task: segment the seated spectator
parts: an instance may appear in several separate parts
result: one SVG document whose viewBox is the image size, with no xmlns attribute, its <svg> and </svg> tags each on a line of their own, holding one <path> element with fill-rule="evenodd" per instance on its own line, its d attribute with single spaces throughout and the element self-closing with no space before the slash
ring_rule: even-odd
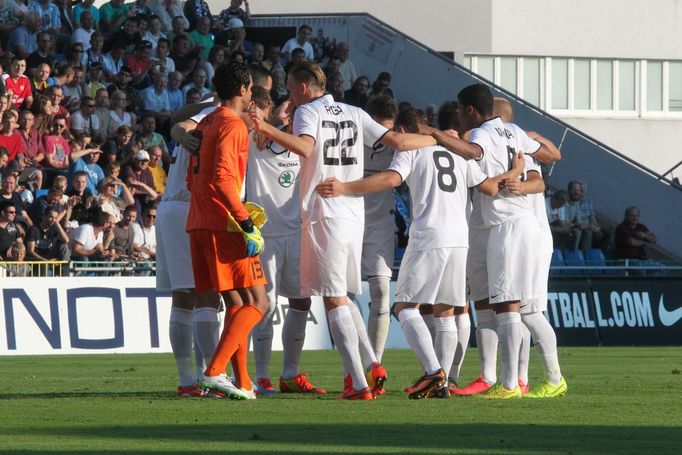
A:
<svg viewBox="0 0 682 455">
<path fill-rule="evenodd" d="M 132 143 L 133 133 L 132 128 L 126 125 L 118 127 L 114 136 L 113 139 L 108 140 L 102 148 L 103 152 L 108 156 L 113 154 L 116 158 L 115 161 L 127 164 L 132 158 Z"/>
<path fill-rule="evenodd" d="M 335 55 L 339 60 L 339 66 L 338 70 L 341 74 L 344 82 L 343 85 L 343 90 L 345 91 L 349 90 L 356 79 L 358 77 L 354 62 L 349 59 L 349 47 L 347 43 L 343 42 L 339 42 L 336 47 Z"/>
<path fill-rule="evenodd" d="M 82 97 L 84 94 L 85 72 L 81 67 L 75 67 L 73 70 L 73 79 L 67 84 L 62 86 L 62 89 L 64 97 L 61 104 L 70 112 L 77 110 L 80 105 Z"/>
<path fill-rule="evenodd" d="M 88 80 L 85 87 L 85 94 L 94 100 L 97 92 L 101 89 L 105 89 L 107 88 L 103 81 L 103 72 L 101 64 L 95 61 L 90 64 L 87 72 Z"/>
<path fill-rule="evenodd" d="M 380 72 L 376 80 L 372 85 L 372 88 L 368 96 L 383 95 L 389 96 L 396 100 L 395 95 L 393 91 L 390 87 L 391 79 L 391 74 L 387 72 Z"/>
<path fill-rule="evenodd" d="M 41 17 L 36 11 L 29 11 L 24 15 L 22 24 L 12 30 L 8 43 L 8 50 L 13 53 L 16 57 L 22 60 L 26 58 L 37 49 L 37 34 L 41 28 Z"/>
<path fill-rule="evenodd" d="M 246 55 L 246 54 L 250 47 L 250 43 L 247 43 L 246 38 L 246 31 L 243 22 L 237 18 L 233 18 L 229 20 L 225 30 L 218 34 L 214 42 L 225 47 L 225 59 L 232 59 L 235 54 L 240 53 Z"/>
<path fill-rule="evenodd" d="M 166 33 L 173 31 L 173 22 L 176 17 L 183 23 L 185 29 L 189 27 L 189 23 L 184 16 L 182 4 L 181 0 L 151 0 L 149 6 L 154 15 L 158 16 L 161 22 L 161 30 Z"/>
<path fill-rule="evenodd" d="M 198 51 L 198 55 L 204 60 L 208 60 L 209 53 L 214 44 L 214 36 L 210 33 L 211 25 L 211 21 L 210 17 L 202 17 L 197 20 L 197 28 L 188 35 L 194 48 Z"/>
<path fill-rule="evenodd" d="M 58 83 L 49 87 L 46 91 L 46 95 L 50 101 L 50 105 L 51 109 L 50 114 L 53 117 L 57 115 L 63 115 L 67 120 L 67 124 L 70 116 L 70 113 L 67 108 L 62 105 L 65 99 L 63 95 L 63 89 Z"/>
<path fill-rule="evenodd" d="M 156 119 L 154 115 L 148 114 L 144 114 L 141 119 L 141 132 L 137 135 L 137 139 L 141 144 L 144 149 L 157 145 L 161 147 L 163 154 L 163 163 L 170 165 L 170 155 L 165 140 L 162 135 L 156 132 Z"/>
<path fill-rule="evenodd" d="M 48 171 L 53 170 L 58 170 L 60 171 L 68 169 L 70 150 L 69 141 L 64 135 L 67 129 L 66 120 L 63 116 L 55 116 L 53 123 L 52 128 L 48 133 L 43 136 L 43 145 L 45 152 L 45 159 L 43 165 Z"/>
<path fill-rule="evenodd" d="M 197 22 L 200 17 L 209 17 L 209 18 L 213 16 L 207 3 L 203 0 L 187 0 L 184 5 L 183 10 L 184 15 L 187 19 L 189 23 L 189 30 L 193 30 L 197 26 Z"/>
<path fill-rule="evenodd" d="M 113 217 L 109 214 L 100 210 L 95 213 L 92 223 L 83 224 L 69 232 L 69 249 L 71 252 L 71 259 L 75 261 L 104 260 L 111 260 L 115 255 L 104 247 L 104 232 L 110 230 L 114 223 Z"/>
<path fill-rule="evenodd" d="M 229 7 L 221 11 L 219 15 L 219 21 L 223 26 L 227 26 L 229 20 L 233 18 L 237 18 L 246 24 L 250 19 L 250 12 L 248 0 L 243 1 L 241 0 L 231 0 Z M 242 3 L 244 4 L 244 8 L 241 8 Z"/>
<path fill-rule="evenodd" d="M 337 71 L 330 75 L 327 81 L 327 92 L 332 95 L 332 96 L 336 102 L 344 102 L 343 80 L 341 74 Z"/>
<path fill-rule="evenodd" d="M 251 65 L 250 70 L 252 78 L 252 86 L 259 86 L 263 88 L 268 91 L 272 90 L 273 84 L 273 80 L 271 74 L 264 67 L 257 65 Z"/>
<path fill-rule="evenodd" d="M 285 72 L 289 72 L 291 68 L 297 64 L 306 60 L 304 50 L 300 48 L 296 48 L 291 52 L 289 61 L 285 67 Z"/>
<path fill-rule="evenodd" d="M 38 94 L 46 94 L 47 88 L 55 84 L 55 80 L 50 76 L 52 71 L 50 65 L 46 63 L 41 63 L 36 69 L 34 73 L 35 74 L 31 81 L 32 82 L 31 87 L 34 98 Z"/>
<path fill-rule="evenodd" d="M 110 47 L 119 46 L 125 49 L 126 54 L 132 54 L 139 45 L 142 40 L 142 34 L 145 30 L 140 27 L 140 17 L 131 17 L 125 20 L 125 24 L 122 28 L 115 31 L 109 38 L 108 43 Z"/>
<path fill-rule="evenodd" d="M 437 128 L 438 122 L 438 107 L 434 104 L 429 104 L 424 111 L 427 119 L 427 124 L 432 127 Z"/>
<path fill-rule="evenodd" d="M 8 164 L 9 164 L 9 153 L 7 149 L 3 147 L 0 147 L 0 184 L 2 181 L 2 176 L 6 173 Z"/>
<path fill-rule="evenodd" d="M 16 240 L 24 236 L 25 233 L 20 224 L 15 221 L 17 210 L 16 206 L 10 201 L 2 201 L 0 204 L 0 260 L 8 260 L 11 253 L 10 249 L 14 244 Z"/>
<path fill-rule="evenodd" d="M 347 90 L 344 95 L 345 103 L 354 106 L 362 108 L 366 106 L 368 99 L 369 78 L 365 76 L 360 76 L 355 79 L 350 90 Z"/>
<path fill-rule="evenodd" d="M 254 42 L 252 45 L 249 60 L 249 64 L 254 65 L 263 66 L 264 59 L 265 55 L 265 49 L 262 43 Z"/>
<path fill-rule="evenodd" d="M 97 135 L 100 128 L 98 117 L 95 114 L 95 110 L 96 106 L 93 98 L 89 96 L 84 96 L 81 100 L 81 109 L 73 113 L 71 117 L 71 131 L 75 134 L 87 133 L 91 135 Z"/>
<path fill-rule="evenodd" d="M 126 59 L 126 66 L 130 69 L 132 78 L 132 85 L 137 89 L 142 89 L 148 86 L 150 82 L 150 78 L 149 73 L 152 67 L 151 52 L 151 44 L 149 41 L 143 40 L 137 46 L 133 55 L 129 55 Z"/>
<path fill-rule="evenodd" d="M 651 244 L 656 244 L 657 238 L 645 225 L 639 223 L 640 213 L 638 207 L 630 207 L 626 209 L 623 222 L 618 225 L 615 232 L 615 255 L 617 259 L 647 259 L 646 245 Z"/>
<path fill-rule="evenodd" d="M 53 66 L 55 62 L 54 49 L 55 40 L 49 32 L 39 32 L 37 35 L 37 47 L 35 51 L 30 54 L 26 60 L 28 70 L 36 69 L 40 64 L 45 63 Z"/>
<path fill-rule="evenodd" d="M 184 95 L 186 96 L 188 90 L 195 88 L 200 91 L 200 96 L 202 97 L 210 92 L 208 88 L 206 88 L 207 75 L 205 70 L 202 68 L 196 68 L 193 74 L 192 82 L 185 85 L 182 89 Z"/>
<path fill-rule="evenodd" d="M 126 95 L 126 101 L 125 109 L 130 112 L 136 111 L 136 90 L 131 86 L 132 76 L 131 70 L 125 65 L 116 76 L 113 82 L 107 87 L 111 98 L 113 101 L 113 92 L 117 90 L 123 91 Z"/>
<path fill-rule="evenodd" d="M 10 254 L 7 260 L 13 262 L 12 264 L 7 264 L 4 268 L 7 276 L 14 277 L 28 277 L 33 276 L 33 269 L 29 264 L 25 264 L 26 248 L 23 240 L 20 238 L 15 241 L 10 250 Z"/>
<path fill-rule="evenodd" d="M 266 68 L 274 76 L 274 70 L 279 69 L 284 70 L 283 66 L 280 64 L 281 46 L 274 44 L 270 44 L 267 49 L 266 59 L 262 61 L 262 66 Z"/>
<path fill-rule="evenodd" d="M 0 203 L 10 202 L 16 210 L 12 221 L 25 224 L 27 226 L 31 226 L 33 223 L 26 210 L 25 205 L 17 191 L 17 177 L 9 168 L 2 177 L 2 182 L 0 186 Z"/>
<path fill-rule="evenodd" d="M 25 144 L 18 130 L 18 116 L 17 111 L 9 110 L 2 114 L 2 130 L 0 133 L 0 147 L 6 148 L 9 152 L 9 161 L 14 160 L 18 154 L 24 154 L 26 150 L 25 148 Z"/>
<path fill-rule="evenodd" d="M 61 27 L 61 20 L 58 8 L 48 0 L 38 0 L 30 3 L 28 8 L 32 11 L 36 11 L 40 15 L 41 21 L 40 27 L 42 31 L 47 31 L 54 35 L 59 34 Z"/>
<path fill-rule="evenodd" d="M 143 33 L 142 39 L 150 42 L 152 46 L 152 57 L 156 58 L 157 54 L 157 49 L 159 40 L 166 39 L 166 35 L 162 32 L 161 27 L 161 22 L 159 16 L 151 15 L 148 19 L 148 26 L 146 32 Z"/>
<path fill-rule="evenodd" d="M 608 239 L 608 234 L 599 224 L 591 200 L 585 197 L 585 187 L 583 182 L 577 181 L 571 181 L 568 185 L 568 201 L 566 207 L 566 216 L 580 232 L 580 241 L 579 248 L 584 252 L 592 248 L 599 248 L 606 250 Z"/>
<path fill-rule="evenodd" d="M 109 111 L 110 115 L 109 137 L 122 126 L 127 126 L 132 129 L 133 125 L 135 125 L 137 120 L 135 114 L 126 110 L 126 106 L 128 103 L 128 96 L 124 91 L 118 90 L 110 94 L 113 108 Z"/>
<path fill-rule="evenodd" d="M 292 61 L 292 51 L 299 48 L 304 50 L 306 60 L 315 60 L 315 55 L 313 47 L 309 42 L 312 36 L 312 28 L 308 25 L 303 24 L 299 28 L 296 37 L 288 40 L 281 49 L 281 55 L 289 61 Z"/>
<path fill-rule="evenodd" d="M 103 53 L 104 41 L 103 35 L 99 32 L 95 31 L 90 35 L 89 48 L 82 54 L 81 61 L 81 66 L 84 68 L 89 68 L 94 62 L 99 63 L 104 72 L 105 59 L 106 55 Z M 105 76 L 103 80 L 107 80 Z"/>
<path fill-rule="evenodd" d="M 185 16 L 175 16 L 172 20 L 171 26 L 170 30 L 165 31 L 167 37 L 170 42 L 173 43 L 176 36 L 181 35 L 187 35 L 189 26 Z"/>
<path fill-rule="evenodd" d="M 43 136 L 51 130 L 55 115 L 53 112 L 51 100 L 48 96 L 42 95 L 37 95 L 33 104 L 32 103 L 31 111 L 34 115 L 34 128 Z M 68 127 L 68 120 L 67 122 L 67 129 Z"/>
<path fill-rule="evenodd" d="M 143 217 L 134 226 L 135 234 L 133 244 L 133 248 L 139 259 L 138 260 L 156 260 L 156 244 L 155 225 L 157 213 L 157 209 L 156 206 L 150 206 L 144 213 Z"/>
<path fill-rule="evenodd" d="M 10 98 L 9 96 L 4 94 L 0 94 L 0 117 L 1 119 L 2 114 L 8 110 L 9 110 L 10 106 Z M 2 84 L 2 80 L 0 78 L 0 85 Z M 2 88 L 4 89 L 4 85 Z"/>
<path fill-rule="evenodd" d="M 167 89 L 171 111 L 174 112 L 184 105 L 185 96 L 180 88 L 182 85 L 184 78 L 181 72 L 175 71 L 170 74 Z"/>
<path fill-rule="evenodd" d="M 153 176 L 155 189 L 158 194 L 161 195 L 165 192 L 165 188 L 167 179 L 167 175 L 162 163 L 162 155 L 163 153 L 161 149 L 158 145 L 150 146 L 148 152 L 150 157 L 149 168 Z"/>
<path fill-rule="evenodd" d="M 28 6 L 23 3 L 13 0 L 4 0 L 3 7 L 0 7 L 0 33 L 4 33 L 7 34 L 16 28 L 20 24 L 23 17 L 28 10 Z"/>
<path fill-rule="evenodd" d="M 83 11 L 89 11 L 93 18 L 93 27 L 99 31 L 99 24 L 100 18 L 99 9 L 94 6 L 94 0 L 83 0 L 75 5 L 73 8 L 73 15 L 74 19 L 73 24 L 77 28 L 80 24 L 80 18 Z"/>
<path fill-rule="evenodd" d="M 156 56 L 152 60 L 153 63 L 152 68 L 152 74 L 163 74 L 168 76 L 175 71 L 175 64 L 173 60 L 169 55 L 170 51 L 170 42 L 165 38 L 161 38 L 158 42 L 156 50 Z"/>
<path fill-rule="evenodd" d="M 58 221 L 59 217 L 59 211 L 56 207 L 48 206 L 44 211 L 40 222 L 33 225 L 28 231 L 26 237 L 26 246 L 27 258 L 31 261 L 69 261 L 70 257 L 70 253 L 68 245 L 69 240 L 66 233 Z"/>
<path fill-rule="evenodd" d="M 109 94 L 106 88 L 100 88 L 95 95 L 95 111 L 94 113 L 98 119 L 100 133 L 104 132 L 107 137 L 110 130 L 111 118 L 109 111 Z"/>
<path fill-rule="evenodd" d="M 16 159 L 8 164 L 6 171 L 14 174 L 17 179 L 18 184 L 25 189 L 21 193 L 22 199 L 26 201 L 32 201 L 33 196 L 32 191 L 38 188 L 42 185 L 42 173 L 39 169 L 28 166 L 23 154 L 19 154 Z"/>
<path fill-rule="evenodd" d="M 339 58 L 336 56 L 332 56 L 328 61 L 326 65 L 323 69 L 326 77 L 329 78 L 331 75 L 339 70 L 341 62 Z"/>
<path fill-rule="evenodd" d="M 172 43 L 172 49 L 171 56 L 175 64 L 176 70 L 181 72 L 186 80 L 195 69 L 198 61 L 198 53 L 190 50 L 190 41 L 186 34 L 179 34 L 174 37 Z"/>
<path fill-rule="evenodd" d="M 121 45 L 112 46 L 111 50 L 104 55 L 103 66 L 104 77 L 107 82 L 113 82 L 118 74 L 121 72 L 125 65 L 125 46 Z"/>
<path fill-rule="evenodd" d="M 286 74 L 284 70 L 278 67 L 272 73 L 273 86 L 271 92 L 271 96 L 273 100 L 274 105 L 279 105 L 283 102 L 289 99 L 289 92 L 286 86 Z"/>
<path fill-rule="evenodd" d="M 149 17 L 153 14 L 151 10 L 147 4 L 149 0 L 135 0 L 131 5 L 135 12 L 135 15 L 140 18 L 140 27 L 143 31 L 146 27 L 148 22 L 147 19 Z"/>
<path fill-rule="evenodd" d="M 113 177 L 106 177 L 100 182 L 99 191 L 99 195 L 97 199 L 97 204 L 101 209 L 114 217 L 115 222 L 121 221 L 122 213 L 122 209 L 132 204 L 135 204 L 135 199 L 125 183 Z M 118 187 L 122 188 L 120 198 L 115 195 Z"/>
<path fill-rule="evenodd" d="M 42 140 L 42 136 L 34 127 L 34 114 L 27 110 L 22 110 L 19 116 L 19 133 L 24 143 L 24 151 L 23 155 L 24 165 L 30 168 L 39 169 L 45 156 Z M 42 188 L 42 176 L 37 188 Z"/>
<path fill-rule="evenodd" d="M 74 30 L 70 39 L 71 43 L 81 43 L 85 52 L 89 50 L 91 46 L 91 37 L 96 31 L 94 27 L 94 19 L 92 13 L 86 10 L 81 13 L 80 20 L 80 26 Z"/>
<path fill-rule="evenodd" d="M 148 152 L 145 150 L 139 150 L 135 155 L 132 163 L 123 169 L 123 180 L 130 189 L 140 211 L 145 208 L 151 203 L 158 199 L 158 194 L 154 185 L 154 178 L 148 166 L 150 161 Z"/>
<path fill-rule="evenodd" d="M 140 92 L 140 101 L 141 107 L 144 113 L 153 115 L 159 122 L 159 124 L 163 123 L 168 124 L 172 113 L 168 93 L 166 89 L 168 84 L 168 78 L 164 73 L 159 73 L 155 76 L 153 84 Z"/>
<path fill-rule="evenodd" d="M 12 59 L 10 67 L 9 77 L 4 78 L 5 89 L 12 94 L 11 104 L 17 109 L 21 109 L 24 104 L 27 109 L 29 109 L 33 101 L 33 97 L 31 89 L 31 81 L 23 74 L 26 70 L 26 61 L 24 58 L 16 57 Z"/>
<path fill-rule="evenodd" d="M 101 152 L 98 148 L 90 148 L 76 152 L 72 152 L 72 159 L 74 160 L 70 168 L 70 173 L 73 174 L 78 171 L 82 171 L 86 173 L 88 178 L 87 187 L 90 193 L 96 196 L 98 195 L 97 189 L 99 184 L 105 177 L 104 172 L 97 162 L 99 160 Z"/>
<path fill-rule="evenodd" d="M 79 42 L 71 43 L 65 56 L 65 63 L 74 68 L 75 68 L 81 65 L 82 56 L 84 55 L 83 44 Z"/>
<path fill-rule="evenodd" d="M 201 92 L 196 88 L 192 88 L 187 91 L 187 92 L 185 96 L 185 104 L 188 105 L 199 103 L 201 102 Z"/>
<path fill-rule="evenodd" d="M 137 207 L 133 204 L 126 207 L 123 212 L 122 217 L 114 226 L 114 235 L 113 240 L 109 246 L 116 254 L 116 259 L 136 261 L 138 257 L 134 250 L 135 230 L 133 226 L 136 224 L 137 216 Z"/>
<path fill-rule="evenodd" d="M 55 5 L 58 9 L 61 21 L 61 28 L 59 31 L 58 36 L 63 43 L 73 32 L 77 26 L 76 22 L 74 18 L 73 11 L 69 0 L 54 0 Z"/>
<path fill-rule="evenodd" d="M 66 212 L 66 207 L 62 205 L 62 200 L 63 192 L 61 188 L 55 187 L 49 188 L 47 194 L 36 198 L 29 208 L 29 214 L 34 223 L 32 224 L 37 224 L 42 219 L 45 209 L 49 206 L 53 206 L 58 212 L 58 219 L 60 222 Z"/>
<path fill-rule="evenodd" d="M 580 230 L 574 227 L 573 223 L 568 218 L 566 213 L 567 191 L 560 190 L 545 199 L 545 203 L 548 220 L 552 234 L 555 249 L 565 250 L 563 249 L 576 250 L 580 242 Z"/>
<path fill-rule="evenodd" d="M 130 8 L 130 5 L 125 5 L 123 0 L 111 0 L 99 8 L 100 26 L 101 31 L 106 34 L 111 34 L 120 29 L 126 19 L 134 18 L 136 12 Z"/>
<path fill-rule="evenodd" d="M 92 222 L 95 211 L 98 207 L 96 202 L 96 198 L 87 187 L 88 181 L 88 175 L 83 171 L 75 171 L 71 178 L 70 190 L 66 193 L 68 200 L 66 205 L 67 211 L 63 219 L 64 225 L 70 229 L 78 227 L 79 225 Z"/>
<path fill-rule="evenodd" d="M 55 177 L 53 181 L 52 187 L 60 189 L 62 192 L 62 196 L 58 203 L 63 207 L 66 207 L 70 197 L 66 193 L 68 186 L 68 180 L 66 176 L 60 175 Z"/>
</svg>

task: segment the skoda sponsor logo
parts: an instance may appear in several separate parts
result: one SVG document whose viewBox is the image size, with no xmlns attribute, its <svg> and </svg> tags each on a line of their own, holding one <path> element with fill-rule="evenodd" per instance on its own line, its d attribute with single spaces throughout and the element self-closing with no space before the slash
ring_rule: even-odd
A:
<svg viewBox="0 0 682 455">
<path fill-rule="evenodd" d="M 286 170 L 280 174 L 278 181 L 281 186 L 286 188 L 292 185 L 294 181 L 295 177 L 295 175 L 293 171 L 290 170 Z"/>
</svg>

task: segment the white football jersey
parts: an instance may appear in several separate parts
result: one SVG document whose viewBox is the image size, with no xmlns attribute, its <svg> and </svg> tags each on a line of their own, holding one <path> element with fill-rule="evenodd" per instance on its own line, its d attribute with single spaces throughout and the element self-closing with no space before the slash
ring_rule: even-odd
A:
<svg viewBox="0 0 682 455">
<path fill-rule="evenodd" d="M 164 201 L 179 201 L 190 202 L 190 193 L 187 187 L 186 182 L 187 172 L 190 161 L 190 154 L 181 145 L 177 145 L 172 153 L 172 163 L 169 168 L 165 190 L 161 200 Z M 198 124 L 204 117 L 214 111 L 217 107 L 211 106 L 190 118 Z"/>
<path fill-rule="evenodd" d="M 365 224 L 370 225 L 374 222 L 384 222 L 387 217 L 392 217 L 394 212 L 395 206 L 393 195 L 393 189 L 376 193 L 369 193 L 364 196 L 365 212 Z M 382 144 L 378 144 L 376 147 L 364 146 L 364 177 L 370 176 L 376 173 L 384 171 L 388 169 L 392 161 L 394 153 L 393 149 Z"/>
<path fill-rule="evenodd" d="M 540 143 L 530 138 L 519 128 L 511 128 L 503 123 L 498 116 L 482 123 L 479 127 L 472 130 L 468 142 L 479 145 L 483 151 L 483 156 L 478 162 L 481 168 L 486 175 L 493 177 L 501 174 L 511 169 L 512 160 L 519 151 L 532 156 L 541 147 Z M 482 216 L 486 226 L 493 226 L 521 216 L 535 214 L 530 200 L 526 195 L 514 195 L 503 191 L 494 196 L 481 195 L 481 202 Z"/>
<path fill-rule="evenodd" d="M 251 133 L 249 144 L 249 153 L 246 177 L 246 200 L 262 205 L 269 220 L 261 230 L 262 234 L 267 237 L 289 235 L 301 231 L 300 214 L 299 175 L 300 165 L 298 155 L 292 153 L 275 142 L 271 142 L 262 150 L 258 148 Z"/>
<path fill-rule="evenodd" d="M 362 178 L 364 167 L 364 145 L 374 146 L 386 133 L 388 129 L 375 122 L 366 112 L 356 107 L 340 103 L 336 103 L 331 95 L 325 95 L 296 109 L 293 124 L 293 135 L 298 136 L 307 135 L 315 140 L 314 151 L 310 157 L 301 160 L 300 187 L 302 205 L 301 218 L 304 224 L 320 221 L 324 218 L 344 218 L 364 222 L 364 205 L 362 196 L 346 196 L 324 199 L 315 192 L 316 185 L 328 177 L 335 177 L 341 181 L 354 181 Z"/>
<path fill-rule="evenodd" d="M 409 232 L 409 248 L 415 250 L 423 250 L 452 247 L 468 247 L 468 227 L 466 217 L 467 199 L 471 188 L 479 185 L 488 178 L 473 161 L 464 159 L 437 145 L 413 151 L 396 153 L 389 169 L 398 173 L 410 188 L 412 222 Z"/>
</svg>

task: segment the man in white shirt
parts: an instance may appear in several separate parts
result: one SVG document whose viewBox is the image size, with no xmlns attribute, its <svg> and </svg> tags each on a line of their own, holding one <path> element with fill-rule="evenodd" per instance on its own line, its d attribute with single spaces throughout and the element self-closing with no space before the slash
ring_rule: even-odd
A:
<svg viewBox="0 0 682 455">
<path fill-rule="evenodd" d="M 490 196 L 498 194 L 500 181 L 517 178 L 523 170 L 523 156 L 513 157 L 512 169 L 489 179 L 473 161 L 454 155 L 440 146 L 432 146 L 395 155 L 387 171 L 381 172 L 361 180 L 344 183 L 329 179 L 319 185 L 317 191 L 325 197 L 381 191 L 398 186 L 404 181 L 409 185 L 413 220 L 410 229 L 410 239 L 400 269 L 396 294 L 396 312 L 407 341 L 417 356 L 425 373 L 413 386 L 406 389 L 411 399 L 432 398 L 446 398 L 450 395 L 447 385 L 447 378 L 457 345 L 457 329 L 454 318 L 454 307 L 465 307 L 467 303 L 465 266 L 468 246 L 468 229 L 466 221 L 468 191 L 470 187 Z M 402 131 L 417 131 L 418 113 L 414 107 L 399 112 L 395 126 Z M 428 328 L 419 312 L 420 305 L 433 305 L 436 338 L 433 342 Z"/>
<path fill-rule="evenodd" d="M 282 57 L 289 61 L 291 60 L 291 52 L 295 49 L 300 48 L 304 50 L 306 59 L 309 60 L 314 60 L 314 50 L 310 42 L 312 34 L 312 28 L 308 25 L 304 24 L 299 27 L 296 37 L 288 40 L 281 49 L 281 53 Z"/>
<path fill-rule="evenodd" d="M 301 214 L 303 229 L 301 244 L 301 292 L 323 297 L 332 336 L 342 358 L 347 379 L 344 379 L 344 391 L 340 398 L 351 400 L 371 400 L 382 387 L 387 375 L 385 369 L 376 361 L 362 318 L 355 304 L 349 304 L 348 295 L 361 293 L 360 267 L 361 243 L 364 226 L 364 205 L 362 197 L 348 196 L 332 199 L 324 199 L 315 192 L 315 186 L 326 178 L 335 177 L 341 180 L 355 180 L 362 177 L 364 166 L 363 144 L 372 146 L 381 143 L 399 150 L 406 150 L 435 145 L 435 140 L 427 136 L 395 133 L 374 122 L 368 114 L 358 108 L 335 102 L 330 95 L 325 95 L 326 78 L 321 68 L 313 62 L 305 61 L 291 67 L 287 83 L 291 100 L 297 106 L 293 124 L 293 134 L 286 133 L 268 124 L 257 111 L 250 112 L 255 128 L 287 149 L 301 156 Z M 365 375 L 358 344 L 369 347 L 366 353 L 373 361 Z M 372 381 L 372 390 L 368 386 L 367 376 Z"/>
<path fill-rule="evenodd" d="M 339 58 L 340 62 L 338 70 L 341 74 L 343 78 L 342 88 L 345 92 L 350 89 L 353 83 L 358 76 L 355 67 L 354 62 L 349 59 L 349 47 L 347 43 L 343 42 L 338 42 L 336 49 L 336 56 Z"/>
<path fill-rule="evenodd" d="M 89 96 L 82 97 L 80 105 L 81 109 L 73 113 L 71 117 L 71 131 L 75 133 L 82 133 L 84 132 L 93 135 L 98 135 L 100 130 L 98 117 L 95 113 L 96 105 L 94 99 Z"/>
</svg>

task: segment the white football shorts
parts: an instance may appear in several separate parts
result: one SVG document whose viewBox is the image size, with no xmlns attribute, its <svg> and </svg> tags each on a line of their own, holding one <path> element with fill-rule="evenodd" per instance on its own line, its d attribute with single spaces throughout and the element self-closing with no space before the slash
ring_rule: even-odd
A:
<svg viewBox="0 0 682 455">
<path fill-rule="evenodd" d="M 536 256 L 539 252 L 537 241 L 539 228 L 538 220 L 534 216 L 530 215 L 510 220 L 490 228 L 488 243 L 487 256 L 488 284 L 491 304 L 513 301 L 530 301 L 537 298 L 536 279 L 537 260 Z"/>
<path fill-rule="evenodd" d="M 296 299 L 308 297 L 300 294 L 300 246 L 301 232 L 283 236 L 265 237 L 265 243 L 266 247 L 260 255 L 260 259 L 266 274 L 267 282 L 266 289 L 268 296 L 269 302 L 277 302 L 277 296 Z"/>
<path fill-rule="evenodd" d="M 392 216 L 383 220 L 369 224 L 365 224 L 364 235 L 362 249 L 361 272 L 363 279 L 375 276 L 384 276 L 391 277 L 395 251 L 395 222 Z"/>
<path fill-rule="evenodd" d="M 489 234 L 490 230 L 486 228 L 482 229 L 469 229 L 469 249 L 467 257 L 466 269 L 468 294 L 468 299 L 475 302 L 489 298 L 488 285 L 487 258 L 487 250 Z"/>
<path fill-rule="evenodd" d="M 537 247 L 535 276 L 536 292 L 536 298 L 521 303 L 521 313 L 530 313 L 542 311 L 546 311 L 547 307 L 548 281 L 552 255 L 553 253 L 553 239 L 549 228 L 540 228 Z"/>
<path fill-rule="evenodd" d="M 417 251 L 410 250 L 408 242 L 408 247 L 402 260 L 397 282 L 395 302 L 401 302 L 417 304 L 445 304 L 464 308 L 467 302 L 466 293 L 466 265 L 468 248 L 462 247 L 442 248 Z"/>
<path fill-rule="evenodd" d="M 164 201 L 158 206 L 156 225 L 157 254 L 156 259 L 156 285 L 158 290 L 172 291 L 186 289 L 191 289 L 195 287 L 188 234 L 185 229 L 189 210 L 189 202 L 175 201 Z"/>
<path fill-rule="evenodd" d="M 361 280 L 360 269 L 364 223 L 347 219 L 326 218 L 321 221 L 304 226 L 301 237 L 301 253 L 300 270 L 301 282 L 300 291 L 302 295 L 314 295 L 326 297 L 339 297 L 346 296 L 350 293 L 356 295 L 361 294 Z"/>
</svg>

